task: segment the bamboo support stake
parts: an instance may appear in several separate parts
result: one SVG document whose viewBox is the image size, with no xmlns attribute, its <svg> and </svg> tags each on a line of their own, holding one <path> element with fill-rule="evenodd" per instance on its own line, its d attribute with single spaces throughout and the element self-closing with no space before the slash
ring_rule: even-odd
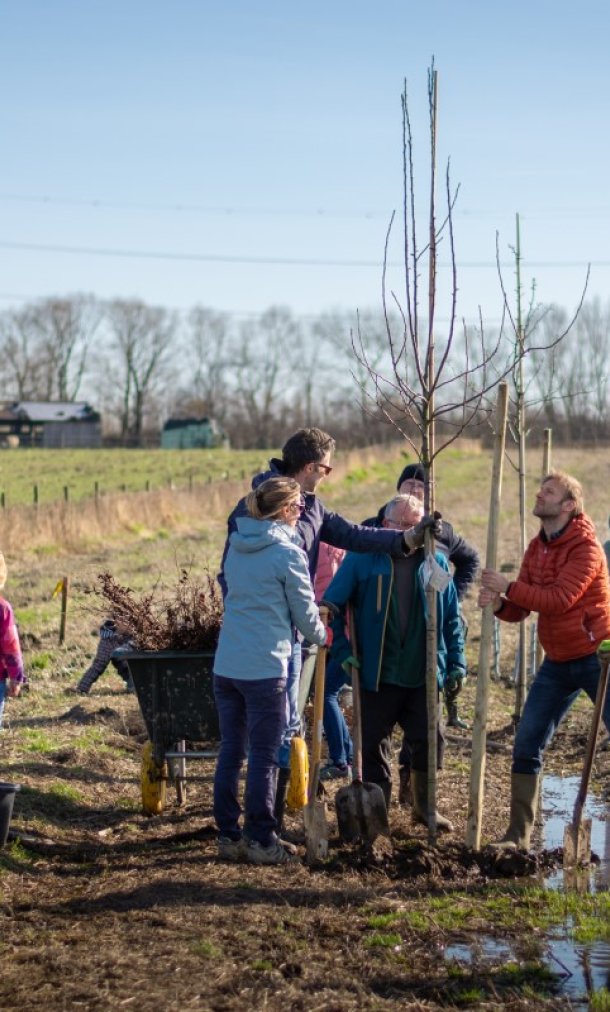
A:
<svg viewBox="0 0 610 1012">
<path fill-rule="evenodd" d="M 59 645 L 63 645 L 65 641 L 68 599 L 68 594 L 69 580 L 68 576 L 64 576 L 62 580 L 61 593 L 61 613 L 59 635 Z"/>
<path fill-rule="evenodd" d="M 466 836 L 466 844 L 476 850 L 480 849 L 486 752 L 486 736 L 491 652 L 495 617 L 491 603 L 483 609 L 482 613 L 472 750 L 470 789 Z M 490 507 L 486 554 L 486 568 L 496 569 L 497 563 L 498 535 L 508 402 L 508 384 L 502 381 L 498 386 L 493 466 L 490 499 Z"/>
</svg>

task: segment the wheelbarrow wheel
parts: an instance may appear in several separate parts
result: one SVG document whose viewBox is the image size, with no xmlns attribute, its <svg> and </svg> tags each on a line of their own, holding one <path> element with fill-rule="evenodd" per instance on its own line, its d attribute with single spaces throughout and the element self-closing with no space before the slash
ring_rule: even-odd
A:
<svg viewBox="0 0 610 1012">
<path fill-rule="evenodd" d="M 144 746 L 142 754 L 141 777 L 142 809 L 146 815 L 157 815 L 162 813 L 166 799 L 166 791 L 168 771 L 166 762 L 160 764 L 155 760 L 152 741 L 148 741 Z"/>
</svg>

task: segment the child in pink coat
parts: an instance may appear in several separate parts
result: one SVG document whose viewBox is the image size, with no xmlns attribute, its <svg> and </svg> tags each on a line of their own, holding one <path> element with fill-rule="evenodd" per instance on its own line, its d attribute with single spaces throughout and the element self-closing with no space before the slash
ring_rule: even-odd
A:
<svg viewBox="0 0 610 1012">
<path fill-rule="evenodd" d="M 14 697 L 18 696 L 25 679 L 21 649 L 16 625 L 13 610 L 8 602 L 0 595 L 0 729 L 2 725 L 2 720 L 6 697 Z M 4 557 L 0 552 L 0 590 L 4 587 L 7 576 L 7 569 Z"/>
</svg>

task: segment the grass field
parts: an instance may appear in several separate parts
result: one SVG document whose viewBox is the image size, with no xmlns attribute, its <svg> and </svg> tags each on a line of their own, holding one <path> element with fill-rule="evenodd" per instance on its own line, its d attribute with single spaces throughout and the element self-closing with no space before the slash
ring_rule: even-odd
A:
<svg viewBox="0 0 610 1012">
<path fill-rule="evenodd" d="M 49 503 L 63 498 L 66 486 L 70 500 L 77 501 L 94 495 L 97 482 L 99 493 L 144 490 L 148 484 L 151 489 L 173 486 L 182 487 L 223 479 L 236 479 L 255 472 L 265 465 L 270 451 L 243 451 L 216 449 L 204 450 L 142 450 L 136 449 L 64 450 L 16 449 L 0 451 L 0 489 L 7 505 L 30 504 L 34 501 L 34 485 L 38 488 L 39 503 Z"/>
</svg>

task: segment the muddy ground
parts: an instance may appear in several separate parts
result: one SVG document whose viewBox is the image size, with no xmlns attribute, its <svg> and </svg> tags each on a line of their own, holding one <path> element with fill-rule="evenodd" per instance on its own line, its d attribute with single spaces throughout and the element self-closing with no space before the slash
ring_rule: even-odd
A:
<svg viewBox="0 0 610 1012">
<path fill-rule="evenodd" d="M 66 557 L 32 556 L 14 578 L 13 595 L 19 608 L 38 600 L 42 620 L 26 629 L 31 688 L 8 708 L 5 730 L 0 734 L 0 778 L 22 784 L 15 806 L 12 838 L 0 856 L 0 1009 L 284 1009 L 309 1010 L 478 1008 L 557 1009 L 574 1007 L 562 993 L 561 972 L 550 974 L 544 964 L 544 919 L 539 894 L 530 888 L 561 855 L 547 854 L 500 863 L 484 852 L 475 856 L 464 847 L 470 760 L 470 733 L 451 729 L 440 787 L 440 809 L 454 820 L 455 832 L 430 849 L 424 832 L 396 802 L 391 807 L 392 846 L 381 845 L 372 853 L 339 844 L 329 788 L 330 860 L 309 869 L 304 862 L 281 870 L 218 863 L 211 809 L 212 760 L 190 762 L 186 805 L 179 807 L 171 787 L 163 814 L 145 817 L 140 808 L 140 759 L 147 733 L 136 701 L 115 674 L 105 674 L 85 698 L 72 691 L 94 649 L 97 617 L 85 592 L 95 574 L 110 563 L 117 575 L 144 587 L 155 567 L 167 571 L 218 539 L 223 527 L 216 530 L 99 547 Z M 489 841 L 506 826 L 514 691 L 502 681 L 492 683 L 484 836 Z M 577 704 L 548 752 L 547 769 L 560 774 L 579 772 L 591 707 Z M 486 936 L 513 940 L 515 959 L 487 958 L 470 967 L 451 956 L 450 945 Z M 57 575 L 65 570 L 72 576 L 75 596 L 65 647 L 57 648 L 56 607 L 48 601 Z M 610 750 L 596 759 L 594 790 L 610 792 Z M 471 676 L 462 696 L 462 712 L 472 721 L 476 677 Z M 299 838 L 303 816 L 293 815 L 287 825 Z M 471 623 L 470 660 L 476 659 L 476 626 Z"/>
</svg>

